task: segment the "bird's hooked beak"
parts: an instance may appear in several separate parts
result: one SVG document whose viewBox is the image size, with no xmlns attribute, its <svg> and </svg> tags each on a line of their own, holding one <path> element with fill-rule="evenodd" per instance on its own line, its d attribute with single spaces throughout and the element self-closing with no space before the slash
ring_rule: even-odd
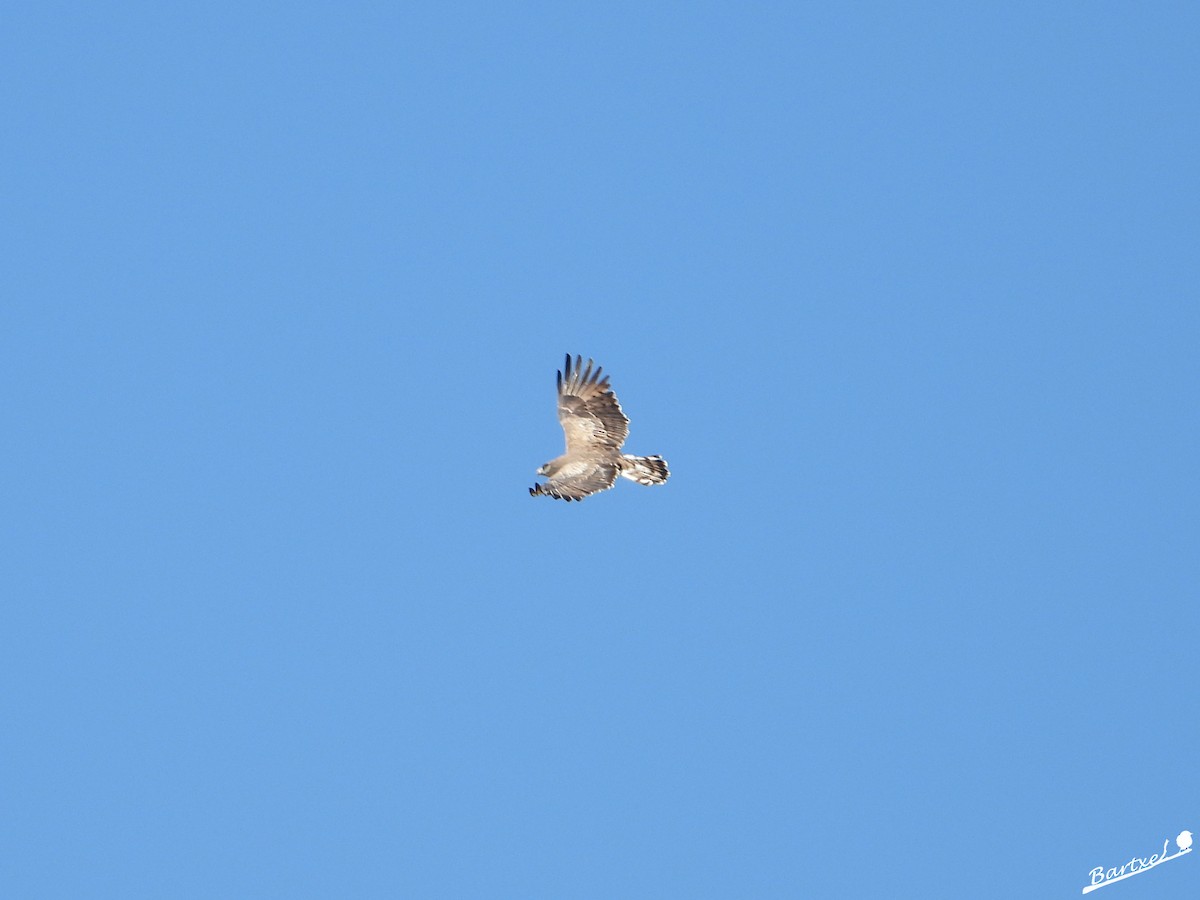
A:
<svg viewBox="0 0 1200 900">
<path fill-rule="evenodd" d="M 540 476 L 545 476 L 545 465 L 542 465 L 537 469 L 536 474 Z"/>
</svg>

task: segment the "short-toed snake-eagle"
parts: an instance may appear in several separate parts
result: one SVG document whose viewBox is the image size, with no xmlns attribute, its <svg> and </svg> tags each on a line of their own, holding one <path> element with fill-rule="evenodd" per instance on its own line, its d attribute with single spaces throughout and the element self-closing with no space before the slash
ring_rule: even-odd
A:
<svg viewBox="0 0 1200 900">
<path fill-rule="evenodd" d="M 529 489 L 532 496 L 543 495 L 565 500 L 580 500 L 592 494 L 612 487 L 619 475 L 647 486 L 662 484 L 670 477 L 667 463 L 659 456 L 638 457 L 619 452 L 628 434 L 629 423 L 610 387 L 608 375 L 601 378 L 601 367 L 594 367 L 591 358 L 584 369 L 580 355 L 575 357 L 574 366 L 568 353 L 564 369 L 558 373 L 558 417 L 566 438 L 566 452 L 536 470 L 548 480 Z"/>
</svg>

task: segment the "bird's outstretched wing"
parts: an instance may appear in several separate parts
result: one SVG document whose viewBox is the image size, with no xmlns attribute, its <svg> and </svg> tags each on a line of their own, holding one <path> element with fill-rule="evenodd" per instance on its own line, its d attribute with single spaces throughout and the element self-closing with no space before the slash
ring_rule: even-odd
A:
<svg viewBox="0 0 1200 900">
<path fill-rule="evenodd" d="M 530 490 L 530 494 L 534 496 L 541 494 L 564 500 L 580 500 L 592 494 L 612 487 L 619 473 L 619 466 L 614 462 L 598 460 L 582 460 L 568 464 L 558 473 L 542 484 L 535 484 Z"/>
<path fill-rule="evenodd" d="M 567 353 L 564 370 L 557 374 L 558 394 L 558 416 L 565 435 L 567 456 L 607 456 L 619 450 L 628 436 L 628 421 L 609 385 L 608 375 L 601 378 L 602 367 L 593 368 L 593 361 L 589 359 L 585 370 L 580 356 L 576 356 L 573 368 L 571 357 Z"/>
</svg>

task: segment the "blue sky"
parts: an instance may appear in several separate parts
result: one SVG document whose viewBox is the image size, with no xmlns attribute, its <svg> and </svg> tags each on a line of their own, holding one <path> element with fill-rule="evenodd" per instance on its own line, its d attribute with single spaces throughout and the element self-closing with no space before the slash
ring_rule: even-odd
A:
<svg viewBox="0 0 1200 900">
<path fill-rule="evenodd" d="M 1198 9 L 1192 4 L 227 4 L 42 4 L 8 9 L 0 34 L 4 290 L 0 326 L 4 530 L 0 627 L 0 894 L 17 897 L 1058 897 L 1078 895 L 1094 866 L 1117 866 L 1200 824 L 1196 701 L 1200 275 Z M 629 450 L 668 458 L 672 481 L 652 490 L 626 482 L 579 505 L 528 497 L 537 466 L 561 451 L 552 386 L 565 351 L 603 363 L 632 422 Z M 1123 898 L 1195 896 L 1200 862 L 1186 857 L 1105 890 Z"/>
</svg>

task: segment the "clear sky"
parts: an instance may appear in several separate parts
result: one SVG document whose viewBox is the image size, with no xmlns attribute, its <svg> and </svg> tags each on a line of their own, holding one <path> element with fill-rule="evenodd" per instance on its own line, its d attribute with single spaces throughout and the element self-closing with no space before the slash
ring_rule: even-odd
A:
<svg viewBox="0 0 1200 900">
<path fill-rule="evenodd" d="M 8 6 L 0 26 L 1 313 L 0 896 L 25 898 L 414 897 L 1077 897 L 1092 869 L 1150 855 L 1186 827 L 1200 833 L 1197 706 L 1200 387 L 1200 8 L 1193 3 L 981 4 L 32 3 Z M 601 362 L 632 422 L 629 451 L 664 454 L 673 471 L 665 488 L 624 483 L 579 505 L 528 496 L 537 466 L 561 452 L 553 376 L 567 351 Z M 1183 857 L 1100 893 L 1104 900 L 1196 896 L 1200 857 Z"/>
</svg>

